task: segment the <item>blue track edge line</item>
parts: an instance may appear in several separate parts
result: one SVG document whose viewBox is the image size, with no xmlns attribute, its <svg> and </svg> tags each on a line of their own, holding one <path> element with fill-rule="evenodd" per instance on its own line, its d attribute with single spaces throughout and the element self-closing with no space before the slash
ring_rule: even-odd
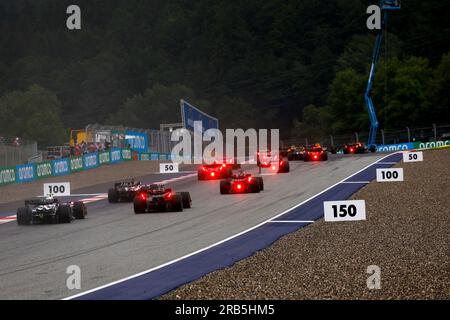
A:
<svg viewBox="0 0 450 320">
<path fill-rule="evenodd" d="M 207 274 L 230 266 L 237 262 L 250 256 L 256 252 L 268 247 L 283 236 L 296 231 L 309 223 L 288 224 L 278 223 L 268 223 L 261 226 L 216 246 L 153 271 L 141 275 L 74 298 L 74 300 L 148 300 L 156 298 L 183 285 L 196 280 Z M 364 186 L 364 184 L 347 184 L 339 183 L 332 188 L 297 207 L 275 220 L 316 220 L 323 217 L 323 201 L 336 200 L 345 200 Z M 374 179 L 375 169 L 391 167 L 395 164 L 379 164 L 375 163 L 359 173 L 344 181 L 370 181 Z M 382 160 L 382 162 L 399 162 L 402 154 L 394 154 Z"/>
</svg>

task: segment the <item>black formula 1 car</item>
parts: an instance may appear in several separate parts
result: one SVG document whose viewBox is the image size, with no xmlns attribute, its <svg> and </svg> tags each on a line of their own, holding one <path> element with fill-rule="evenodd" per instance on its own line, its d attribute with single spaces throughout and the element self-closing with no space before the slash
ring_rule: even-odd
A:
<svg viewBox="0 0 450 320">
<path fill-rule="evenodd" d="M 278 154 L 273 154 L 270 152 L 266 152 L 258 151 L 257 154 L 257 166 L 261 168 L 264 168 L 269 169 L 278 173 L 286 173 L 290 171 L 290 168 L 289 161 L 281 156 L 277 155 Z"/>
<path fill-rule="evenodd" d="M 142 186 L 139 181 L 130 180 L 132 181 L 115 183 L 114 188 L 110 188 L 108 191 L 108 200 L 110 203 L 125 202 L 132 202 L 134 199 L 137 193 L 141 190 Z"/>
<path fill-rule="evenodd" d="M 189 192 L 182 192 L 176 193 L 171 188 L 167 188 L 162 184 L 152 184 L 149 186 L 144 186 L 136 196 L 134 199 L 134 210 L 136 214 L 150 212 L 179 212 L 186 208 L 191 208 L 192 202 Z"/>
<path fill-rule="evenodd" d="M 306 148 L 302 147 L 291 146 L 291 147 L 287 149 L 286 156 L 288 160 L 288 161 L 292 161 L 303 160 L 305 155 L 305 149 Z"/>
<path fill-rule="evenodd" d="M 201 166 L 198 170 L 198 180 L 210 180 L 223 179 L 228 177 L 232 175 L 232 173 L 233 165 L 224 163 L 216 163 L 212 164 L 206 164 Z"/>
<path fill-rule="evenodd" d="M 262 177 L 255 177 L 250 174 L 246 174 L 241 172 L 237 175 L 233 175 L 225 180 L 220 181 L 220 194 L 229 194 L 250 193 L 258 193 L 264 190 L 264 185 Z"/>
<path fill-rule="evenodd" d="M 87 213 L 87 209 L 84 203 L 80 201 L 78 202 L 60 202 L 57 198 L 48 197 L 44 199 L 26 200 L 25 205 L 17 210 L 17 221 L 18 225 L 28 225 L 40 223 L 69 223 L 73 220 L 78 219 L 85 219 Z"/>
<path fill-rule="evenodd" d="M 351 143 L 344 145 L 343 149 L 343 153 L 346 154 L 358 154 L 367 153 L 368 151 L 368 149 L 365 144 L 357 142 L 358 143 Z"/>
<path fill-rule="evenodd" d="M 328 159 L 327 151 L 324 149 L 319 145 L 312 145 L 314 146 L 309 146 L 305 147 L 305 150 L 304 161 L 327 161 Z"/>
</svg>

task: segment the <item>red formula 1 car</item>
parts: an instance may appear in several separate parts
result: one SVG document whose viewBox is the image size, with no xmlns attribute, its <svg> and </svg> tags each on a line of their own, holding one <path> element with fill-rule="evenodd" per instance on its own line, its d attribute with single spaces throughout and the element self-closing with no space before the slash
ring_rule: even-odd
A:
<svg viewBox="0 0 450 320">
<path fill-rule="evenodd" d="M 257 166 L 261 168 L 265 168 L 270 169 L 277 172 L 278 173 L 286 173 L 290 171 L 290 168 L 289 161 L 278 155 L 273 154 L 270 152 L 257 151 Z"/>
<path fill-rule="evenodd" d="M 305 147 L 305 150 L 304 161 L 324 161 L 328 160 L 328 158 L 327 151 L 323 149 L 320 145 L 312 145 L 314 146 L 309 146 Z"/>
<path fill-rule="evenodd" d="M 201 166 L 198 170 L 198 180 L 209 180 L 224 179 L 232 175 L 232 165 L 225 163 L 216 163 L 212 164 L 206 164 Z"/>
<path fill-rule="evenodd" d="M 134 210 L 136 214 L 150 212 L 176 212 L 183 211 L 184 208 L 191 208 L 192 202 L 189 192 L 181 192 L 177 193 L 161 184 L 151 184 L 153 185 L 142 187 L 141 189 L 134 199 Z"/>
<path fill-rule="evenodd" d="M 344 154 L 360 154 L 368 152 L 368 148 L 362 143 L 361 143 L 357 142 L 359 143 L 354 143 L 346 144 L 343 149 Z"/>
<path fill-rule="evenodd" d="M 241 172 L 237 175 L 233 175 L 225 180 L 220 181 L 220 194 L 229 194 L 250 193 L 258 193 L 264 189 L 263 177 L 255 177 L 250 174 L 246 174 Z"/>
</svg>

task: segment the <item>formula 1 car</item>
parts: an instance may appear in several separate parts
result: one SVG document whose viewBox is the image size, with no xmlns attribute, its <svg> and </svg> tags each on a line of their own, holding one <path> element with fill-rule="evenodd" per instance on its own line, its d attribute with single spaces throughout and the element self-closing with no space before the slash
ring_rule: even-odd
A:
<svg viewBox="0 0 450 320">
<path fill-rule="evenodd" d="M 27 225 L 39 223 L 69 223 L 73 220 L 78 219 L 85 219 L 87 213 L 87 209 L 84 203 L 80 201 L 78 202 L 61 202 L 57 199 L 52 197 L 48 197 L 44 199 L 26 200 L 25 203 L 25 207 L 18 208 L 17 213 L 17 221 L 18 225 Z"/>
<path fill-rule="evenodd" d="M 286 156 L 289 162 L 290 161 L 303 160 L 305 156 L 305 149 L 306 148 L 302 147 L 291 146 L 291 147 L 287 149 Z"/>
<path fill-rule="evenodd" d="M 220 194 L 228 194 L 249 193 L 258 193 L 264 190 L 264 185 L 262 177 L 254 177 L 250 174 L 246 174 L 241 172 L 237 175 L 233 175 L 225 180 L 220 181 Z"/>
<path fill-rule="evenodd" d="M 223 179 L 228 177 L 232 175 L 232 171 L 233 165 L 228 164 L 224 163 L 215 163 L 213 164 L 206 164 L 201 166 L 198 170 L 198 180 L 208 180 Z"/>
<path fill-rule="evenodd" d="M 273 156 L 271 152 L 267 152 L 259 151 L 257 153 L 257 166 L 261 168 L 269 168 L 275 171 L 276 169 L 277 173 L 286 173 L 290 171 L 289 161 L 275 154 Z M 278 161 L 278 165 L 277 167 L 277 163 Z"/>
<path fill-rule="evenodd" d="M 314 146 L 309 146 L 305 147 L 305 152 L 304 161 L 327 161 L 328 159 L 327 151 L 324 149 L 319 145 L 312 145 Z"/>
<path fill-rule="evenodd" d="M 132 202 L 136 195 L 142 187 L 141 183 L 138 181 L 130 180 L 132 181 L 115 183 L 114 188 L 110 188 L 108 191 L 108 200 L 110 203 L 125 202 Z"/>
<path fill-rule="evenodd" d="M 144 186 L 134 198 L 134 210 L 136 214 L 150 212 L 178 212 L 183 211 L 184 208 L 191 208 L 192 202 L 189 192 L 181 192 L 177 193 L 161 184 L 152 184 L 149 186 Z"/>
<path fill-rule="evenodd" d="M 368 152 L 368 148 L 363 144 L 358 142 L 356 143 L 350 143 L 345 145 L 343 149 L 344 154 L 360 154 Z"/>
</svg>

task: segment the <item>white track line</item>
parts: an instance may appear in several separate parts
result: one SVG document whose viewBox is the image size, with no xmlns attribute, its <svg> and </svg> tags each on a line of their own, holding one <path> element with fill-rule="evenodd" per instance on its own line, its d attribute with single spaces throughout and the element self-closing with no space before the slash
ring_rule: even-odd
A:
<svg viewBox="0 0 450 320">
<path fill-rule="evenodd" d="M 251 231 L 265 224 L 270 222 L 300 206 L 314 198 L 322 194 L 344 181 L 352 177 L 380 161 L 396 153 L 397 152 L 387 155 L 381 159 L 374 162 L 365 167 L 349 176 L 345 178 L 333 185 L 327 188 L 313 196 L 273 217 L 266 220 L 254 226 L 236 234 L 225 239 L 203 248 L 178 258 L 165 263 L 158 266 L 124 278 L 86 291 L 78 294 L 67 297 L 61 300 L 69 300 L 94 292 L 129 280 L 154 271 L 175 263 L 202 252 L 217 246 L 223 243 L 233 239 Z"/>
<path fill-rule="evenodd" d="M 313 223 L 316 221 L 309 220 L 311 221 L 305 220 L 274 220 L 267 222 L 270 223 Z"/>
<path fill-rule="evenodd" d="M 382 164 L 391 165 L 399 163 L 397 162 L 377 162 L 377 164 Z"/>
</svg>

